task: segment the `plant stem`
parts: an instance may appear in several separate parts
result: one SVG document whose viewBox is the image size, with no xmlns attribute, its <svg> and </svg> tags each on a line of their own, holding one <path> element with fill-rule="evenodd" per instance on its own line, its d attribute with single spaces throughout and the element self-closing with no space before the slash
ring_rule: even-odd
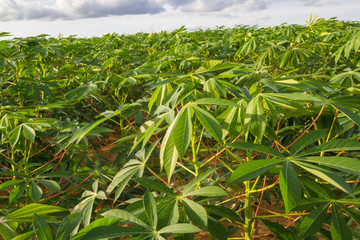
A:
<svg viewBox="0 0 360 240">
<path fill-rule="evenodd" d="M 245 188 L 244 208 L 245 214 L 245 222 L 244 226 L 245 234 L 245 238 L 246 240 L 250 240 L 252 235 L 252 229 L 251 225 L 252 221 L 251 204 L 251 184 L 250 180 L 244 182 Z M 250 154 L 250 152 L 247 152 L 247 161 L 251 161 Z"/>
<path fill-rule="evenodd" d="M 245 238 L 246 240 L 250 240 L 251 238 L 251 223 L 252 221 L 251 206 L 250 183 L 250 181 L 246 181 L 244 182 L 245 188 L 245 197 L 244 201 L 245 201 L 244 207 L 245 213 L 245 223 L 244 227 L 245 231 Z"/>
</svg>

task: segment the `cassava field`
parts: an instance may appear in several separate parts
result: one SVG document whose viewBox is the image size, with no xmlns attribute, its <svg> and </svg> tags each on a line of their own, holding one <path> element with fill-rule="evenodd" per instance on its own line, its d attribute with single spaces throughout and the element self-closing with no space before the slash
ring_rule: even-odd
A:
<svg viewBox="0 0 360 240">
<path fill-rule="evenodd" d="M 184 27 L 172 32 L 140 33 L 133 35 L 110 34 L 91 38 L 37 36 L 7 40 L 8 33 L 0 33 L 0 238 L 6 240 L 51 240 L 139 239 L 144 240 L 184 239 L 268 239 L 299 240 L 322 239 L 345 240 L 360 239 L 360 22 L 311 17 L 304 25 L 283 25 L 265 28 L 240 25 L 230 29 L 222 28 L 186 32 Z"/>
</svg>

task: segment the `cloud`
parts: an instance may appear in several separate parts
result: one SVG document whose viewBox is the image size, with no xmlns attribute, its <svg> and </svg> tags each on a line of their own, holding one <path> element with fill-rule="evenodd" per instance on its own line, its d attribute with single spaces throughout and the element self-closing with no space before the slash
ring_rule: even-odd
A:
<svg viewBox="0 0 360 240">
<path fill-rule="evenodd" d="M 331 0 L 300 0 L 300 2 L 301 2 L 306 6 L 325 6 L 333 3 L 333 1 Z"/>
<path fill-rule="evenodd" d="M 164 10 L 162 6 L 158 4 L 151 0 L 138 0 L 134 1 L 124 0 L 57 0 L 57 6 L 64 11 L 68 11 L 72 17 L 78 17 L 82 18 L 87 17 L 102 17 L 112 15 L 140 14 L 153 14 L 161 12 Z"/>
<path fill-rule="evenodd" d="M 1 0 L 0 3 L 0 20 L 7 21 L 13 20 L 16 19 L 20 19 L 23 17 L 24 13 L 23 5 L 19 4 L 15 1 L 11 0 Z"/>
<path fill-rule="evenodd" d="M 235 13 L 254 12 L 268 9 L 273 4 L 277 2 L 287 3 L 288 5 L 301 3 L 305 6 L 325 6 L 341 0 L 0 0 L 0 21 L 24 20 L 29 19 L 44 19 L 48 20 L 63 19 L 95 18 L 100 17 L 128 15 L 147 14 L 156 14 L 171 11 L 175 13 L 194 13 L 198 14 L 217 13 L 221 13 L 230 15 Z"/>
<path fill-rule="evenodd" d="M 67 19 L 90 18 L 103 17 L 115 15 L 138 14 L 153 14 L 162 12 L 164 10 L 163 6 L 155 2 L 155 0 L 107 0 L 0 0 L 0 21 L 22 20 L 27 19 L 45 19 L 49 20 L 60 19 Z"/>
</svg>

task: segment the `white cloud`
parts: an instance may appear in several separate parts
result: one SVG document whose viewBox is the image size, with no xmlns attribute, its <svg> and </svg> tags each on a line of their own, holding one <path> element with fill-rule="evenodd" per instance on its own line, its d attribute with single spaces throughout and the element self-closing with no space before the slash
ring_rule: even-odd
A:
<svg viewBox="0 0 360 240">
<path fill-rule="evenodd" d="M 23 4 L 19 4 L 17 1 L 9 0 L 1 0 L 0 3 L 0 20 L 7 21 L 15 19 L 22 19 L 24 15 L 24 11 Z"/>
<path fill-rule="evenodd" d="M 55 0 L 36 0 L 0 0 L 0 21 L 5 21 L 29 19 L 45 19 L 49 20 L 58 19 L 70 19 L 87 18 L 102 17 L 114 15 L 139 14 L 155 14 L 164 11 L 164 8 L 153 0 L 138 0 L 134 1 L 124 0 Z"/>
<path fill-rule="evenodd" d="M 72 20 L 86 18 L 94 18 L 112 16 L 167 13 L 172 12 L 175 14 L 184 13 L 193 13 L 200 14 L 217 13 L 228 14 L 229 16 L 240 13 L 260 11 L 270 9 L 274 4 L 283 3 L 294 7 L 299 5 L 313 7 L 319 7 L 326 6 L 350 0 L 0 0 L 0 21 L 43 19 L 49 20 L 62 19 Z"/>
</svg>

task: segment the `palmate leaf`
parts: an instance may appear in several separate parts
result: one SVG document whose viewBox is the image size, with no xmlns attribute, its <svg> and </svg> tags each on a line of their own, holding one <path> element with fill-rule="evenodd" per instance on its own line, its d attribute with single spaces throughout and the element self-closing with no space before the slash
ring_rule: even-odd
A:
<svg viewBox="0 0 360 240">
<path fill-rule="evenodd" d="M 35 213 L 34 215 L 33 222 L 33 227 L 36 233 L 37 237 L 37 239 L 52 240 L 52 234 L 49 226 L 43 218 Z"/>
<path fill-rule="evenodd" d="M 112 192 L 116 187 L 121 188 L 120 193 L 125 187 L 130 180 L 139 168 L 141 165 L 139 164 L 137 165 L 131 165 L 127 167 L 126 166 L 120 171 L 116 174 L 112 181 L 109 185 L 106 191 L 108 194 Z"/>
<path fill-rule="evenodd" d="M 303 162 L 298 161 L 294 161 L 294 163 L 303 168 L 309 172 L 320 178 L 324 180 L 341 190 L 351 195 L 353 195 L 351 188 L 349 186 L 343 178 L 342 178 L 334 172 L 320 167 L 315 165 L 310 164 Z"/>
<path fill-rule="evenodd" d="M 206 211 L 203 206 L 189 199 L 184 198 L 180 199 L 183 201 L 184 207 L 186 214 L 192 222 L 202 227 L 207 227 L 208 220 L 208 216 Z"/>
<path fill-rule="evenodd" d="M 354 141 L 355 140 L 341 139 L 336 139 L 320 145 L 314 147 L 306 150 L 295 155 L 300 156 L 302 156 L 314 154 L 322 152 L 327 152 L 346 151 L 355 151 L 360 150 L 360 142 Z"/>
<path fill-rule="evenodd" d="M 183 196 L 187 194 L 192 191 L 194 191 L 196 187 L 197 187 L 199 183 L 212 174 L 216 169 L 209 169 L 203 172 L 202 172 L 188 183 L 185 186 L 182 191 L 182 194 Z"/>
<path fill-rule="evenodd" d="M 179 223 L 177 224 L 173 224 L 165 227 L 159 230 L 158 231 L 159 234 L 174 233 L 190 233 L 201 232 L 203 231 L 199 228 L 191 224 L 183 223 Z"/>
<path fill-rule="evenodd" d="M 258 140 L 260 142 L 261 142 L 265 132 L 266 128 L 266 120 L 267 120 L 265 112 L 263 107 L 262 100 L 262 95 L 258 95 L 250 101 L 247 106 L 245 119 L 244 122 L 245 130 L 246 135 L 250 129 L 254 135 Z"/>
<path fill-rule="evenodd" d="M 285 161 L 279 176 L 280 182 L 280 186 L 281 194 L 282 194 L 285 207 L 287 213 L 293 208 L 295 207 L 297 203 L 301 198 L 302 192 L 302 188 L 296 173 L 293 169 L 290 161 Z"/>
<path fill-rule="evenodd" d="M 22 128 L 23 126 L 22 132 L 25 138 L 32 142 L 34 142 L 36 134 L 35 130 L 31 127 L 25 124 L 22 124 Z"/>
<path fill-rule="evenodd" d="M 289 230 L 285 228 L 281 225 L 277 223 L 265 219 L 261 219 L 261 221 L 265 224 L 267 228 L 279 238 L 282 240 L 297 240 L 299 239 L 297 234 L 293 233 Z"/>
<path fill-rule="evenodd" d="M 20 222 L 31 222 L 35 213 L 40 216 L 48 214 L 52 214 L 67 211 L 69 210 L 57 206 L 53 206 L 35 203 L 31 203 L 9 214 L 4 218 L 7 222 L 11 221 Z"/>
<path fill-rule="evenodd" d="M 323 137 L 324 137 L 327 131 L 327 130 L 323 129 L 325 130 L 311 131 L 307 133 L 303 136 L 296 142 L 295 142 L 289 150 L 290 151 L 290 155 L 295 155 L 306 147 Z M 319 145 L 321 146 L 325 145 L 323 144 L 324 145 Z"/>
<path fill-rule="evenodd" d="M 208 229 L 211 235 L 217 239 L 220 240 L 227 240 L 228 238 L 227 239 L 228 234 L 226 230 L 222 224 L 217 220 L 211 217 L 209 217 L 208 220 Z"/>
<path fill-rule="evenodd" d="M 116 209 L 112 209 L 114 210 L 110 210 L 102 214 L 101 215 L 107 218 L 112 218 L 121 219 L 126 221 L 129 223 L 145 229 L 152 230 L 152 228 L 145 223 L 140 219 L 134 215 L 124 210 Z"/>
<path fill-rule="evenodd" d="M 177 115 L 173 121 L 168 128 L 162 141 L 160 151 L 160 169 L 165 168 L 168 177 L 168 181 L 171 181 L 170 180 L 175 168 L 177 160 L 179 155 L 175 145 L 174 138 L 174 128 L 179 118 L 182 114 L 184 107 Z"/>
<path fill-rule="evenodd" d="M 66 147 L 68 147 L 74 142 L 78 143 L 88 134 L 99 125 L 109 119 L 120 114 L 121 112 L 126 110 L 139 104 L 125 104 L 127 105 L 122 105 L 115 111 L 106 111 L 100 115 L 104 116 L 104 117 L 94 122 L 90 123 L 87 124 L 79 129 L 72 135 L 71 139 L 67 142 Z"/>
<path fill-rule="evenodd" d="M 142 234 L 150 234 L 151 232 L 143 230 L 133 228 L 129 228 L 117 226 L 98 226 L 100 227 L 93 228 L 82 237 L 81 238 L 77 238 L 75 239 L 91 240 L 95 240 L 113 238 L 124 236 L 132 236 Z"/>
<path fill-rule="evenodd" d="M 358 114 L 351 109 L 348 108 L 339 104 L 334 103 L 330 103 L 334 106 L 334 108 L 338 109 L 343 113 L 351 120 L 356 124 L 359 126 L 360 126 L 360 118 L 359 114 Z"/>
<path fill-rule="evenodd" d="M 168 194 L 169 195 L 174 195 L 174 192 L 170 188 L 165 185 L 151 179 L 147 178 L 137 178 L 136 181 L 142 186 L 146 188 L 154 190 L 159 192 Z"/>
<path fill-rule="evenodd" d="M 320 206 L 314 210 L 310 212 L 310 214 L 304 217 L 300 225 L 300 239 L 311 236 L 311 235 L 315 234 L 319 231 L 323 224 L 325 220 L 327 212 L 328 206 L 329 208 L 329 203 L 325 203 Z"/>
<path fill-rule="evenodd" d="M 331 235 L 333 239 L 342 240 L 352 240 L 353 238 L 353 236 L 349 227 L 345 222 L 343 218 L 338 210 L 338 208 L 336 204 L 334 204 L 331 209 L 332 210 L 331 217 Z"/>
<path fill-rule="evenodd" d="M 217 70 L 219 69 L 215 67 L 217 67 L 221 64 L 222 64 L 223 61 L 221 60 L 211 60 L 207 61 L 193 73 L 197 74 L 204 73 Z"/>
<path fill-rule="evenodd" d="M 232 174 L 229 180 L 229 184 L 232 184 L 247 181 L 259 176 L 274 166 L 279 164 L 283 162 L 285 160 L 279 159 L 267 159 L 263 160 L 256 160 L 248 161 L 239 165 L 235 171 Z"/>
<path fill-rule="evenodd" d="M 34 202 L 38 202 L 41 198 L 43 193 L 42 189 L 37 185 L 35 181 L 31 181 L 30 184 L 29 190 L 29 194 L 31 198 Z"/>
<path fill-rule="evenodd" d="M 158 219 L 156 203 L 154 198 L 151 192 L 147 189 L 144 195 L 143 202 L 145 212 L 152 228 L 155 229 L 157 228 Z"/>
<path fill-rule="evenodd" d="M 85 227 L 74 236 L 70 239 L 73 240 L 74 240 L 87 239 L 83 237 L 93 229 L 100 227 L 111 226 L 116 224 L 120 222 L 120 220 L 119 219 L 109 218 L 100 218 L 102 219 L 97 219 L 89 224 L 89 225 Z M 114 226 L 117 227 L 119 226 Z"/>
<path fill-rule="evenodd" d="M 235 222 L 242 223 L 244 223 L 243 219 L 234 211 L 226 207 L 213 205 L 203 205 L 203 206 L 210 215 L 215 215 L 221 217 L 226 218 Z"/>
<path fill-rule="evenodd" d="M 190 196 L 194 195 L 197 196 L 212 197 L 216 197 L 225 196 L 229 194 L 224 190 L 221 188 L 217 186 L 205 186 L 190 192 L 184 195 L 184 194 L 181 196 Z"/>
<path fill-rule="evenodd" d="M 222 128 L 221 126 L 218 122 L 210 113 L 195 105 L 193 105 L 192 108 L 194 111 L 198 119 L 205 129 L 211 135 L 220 143 L 222 138 Z"/>
<path fill-rule="evenodd" d="M 185 110 L 179 112 L 179 116 L 177 121 L 174 127 L 173 138 L 174 143 L 180 158 L 182 158 L 184 155 L 190 143 L 192 134 L 193 132 L 193 124 L 192 124 L 190 108 L 187 107 L 183 109 Z"/>
<path fill-rule="evenodd" d="M 300 160 L 302 161 L 314 163 L 321 165 L 330 167 L 344 172 L 353 174 L 360 175 L 360 160 L 355 158 L 343 157 L 339 156 L 329 157 L 318 157 L 315 156 L 311 157 L 302 157 Z"/>
<path fill-rule="evenodd" d="M 260 152 L 281 158 L 285 158 L 285 156 L 277 150 L 268 147 L 264 145 L 251 143 L 249 142 L 242 142 L 238 141 L 234 143 L 227 146 L 234 148 L 246 150 L 250 150 L 258 152 Z"/>
<path fill-rule="evenodd" d="M 62 221 L 57 231 L 56 240 L 65 240 L 69 239 L 74 230 L 77 229 L 81 222 L 83 217 L 82 217 L 81 213 L 74 213 L 70 215 L 65 217 Z"/>
<path fill-rule="evenodd" d="M 215 105 L 229 106 L 233 107 L 240 108 L 241 106 L 232 101 L 228 100 L 229 99 L 217 98 L 200 98 L 195 101 L 191 103 L 194 104 L 198 104 Z"/>
</svg>

